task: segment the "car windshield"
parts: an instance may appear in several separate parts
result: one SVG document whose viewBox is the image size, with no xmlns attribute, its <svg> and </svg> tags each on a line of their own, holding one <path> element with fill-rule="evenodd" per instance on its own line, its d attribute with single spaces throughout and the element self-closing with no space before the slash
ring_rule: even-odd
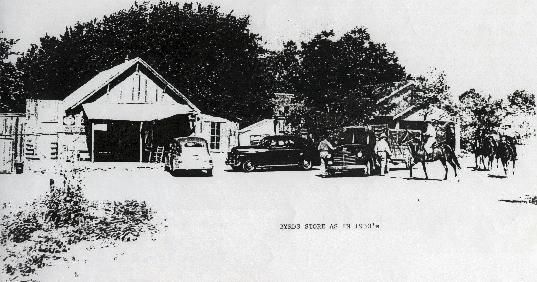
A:
<svg viewBox="0 0 537 282">
<path fill-rule="evenodd" d="M 340 135 L 340 139 L 343 144 L 371 144 L 372 142 L 372 136 L 371 132 L 368 131 L 363 128 L 348 128 Z"/>
<path fill-rule="evenodd" d="M 269 138 L 265 138 L 259 143 L 263 146 L 266 147 L 273 146 L 274 143 L 275 145 L 276 140 Z"/>
<path fill-rule="evenodd" d="M 182 152 L 184 153 L 185 151 L 190 152 L 197 152 L 208 151 L 208 147 L 206 142 L 204 139 L 198 138 L 190 138 L 186 139 L 182 139 L 176 140 L 176 147 L 178 151 L 178 152 Z"/>
</svg>

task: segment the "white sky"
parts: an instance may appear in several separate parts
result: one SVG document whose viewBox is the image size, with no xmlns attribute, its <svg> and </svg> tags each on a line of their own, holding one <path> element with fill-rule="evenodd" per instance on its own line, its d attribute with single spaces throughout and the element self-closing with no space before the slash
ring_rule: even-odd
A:
<svg viewBox="0 0 537 282">
<path fill-rule="evenodd" d="M 388 0 L 341 0 L 337 1 L 321 0 L 278 0 L 262 1 L 240 0 L 198 0 L 202 3 L 212 3 L 222 7 L 223 12 L 234 10 L 235 15 L 251 15 L 252 31 L 261 35 L 269 48 L 279 48 L 282 42 L 287 40 L 304 41 L 324 29 L 334 29 L 339 35 L 355 26 L 364 26 L 368 28 L 374 41 L 386 43 L 390 50 L 395 51 L 409 73 L 422 74 L 432 67 L 446 71 L 454 94 L 459 94 L 466 89 L 474 88 L 500 98 L 517 89 L 524 89 L 537 93 L 537 1 L 523 0 L 502 1 L 494 0 L 455 0 L 451 1 L 411 0 L 402 1 Z M 0 0 L 0 30 L 4 30 L 4 35 L 21 39 L 16 49 L 24 50 L 46 33 L 57 35 L 63 32 L 67 26 L 79 21 L 86 21 L 130 6 L 134 0 Z"/>
</svg>

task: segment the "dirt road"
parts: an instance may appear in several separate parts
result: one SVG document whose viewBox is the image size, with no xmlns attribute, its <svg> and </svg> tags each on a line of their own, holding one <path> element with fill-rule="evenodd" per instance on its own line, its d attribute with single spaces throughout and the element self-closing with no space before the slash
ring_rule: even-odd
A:
<svg viewBox="0 0 537 282">
<path fill-rule="evenodd" d="M 215 169 L 215 177 L 174 177 L 160 170 L 92 172 L 86 176 L 86 196 L 91 200 L 118 200 L 131 199 L 144 200 L 157 211 L 159 219 L 166 225 L 153 241 L 148 238 L 121 244 L 114 248 L 86 250 L 83 246 L 72 250 L 75 261 L 62 262 L 41 270 L 40 276 L 43 280 L 82 281 L 184 281 L 197 280 L 240 281 L 325 281 L 329 280 L 374 281 L 533 281 L 537 275 L 537 205 L 507 202 L 499 200 L 520 200 L 526 195 L 537 196 L 536 146 L 524 146 L 521 150 L 517 173 L 506 178 L 496 177 L 503 172 L 472 171 L 473 159 L 462 159 L 463 170 L 457 180 L 451 176 L 449 181 L 408 179 L 408 170 L 395 170 L 387 176 L 319 178 L 319 170 L 305 171 L 286 170 L 245 173 Z M 2 193 L 15 200 L 39 194 L 39 188 L 31 186 L 19 188 L 17 193 L 2 188 Z M 429 177 L 439 179 L 444 176 L 440 164 L 429 164 Z M 420 167 L 414 170 L 414 177 L 424 177 Z"/>
</svg>

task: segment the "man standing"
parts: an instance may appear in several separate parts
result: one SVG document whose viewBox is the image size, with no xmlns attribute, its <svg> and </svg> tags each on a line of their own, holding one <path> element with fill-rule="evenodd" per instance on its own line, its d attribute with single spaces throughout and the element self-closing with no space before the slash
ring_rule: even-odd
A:
<svg viewBox="0 0 537 282">
<path fill-rule="evenodd" d="M 318 150 L 320 154 L 321 162 L 321 175 L 325 176 L 327 175 L 326 166 L 327 160 L 330 154 L 330 151 L 334 149 L 334 148 L 330 142 L 328 141 L 326 137 L 323 137 L 323 140 L 319 143 Z"/>
<path fill-rule="evenodd" d="M 433 146 L 436 141 L 436 130 L 432 122 L 433 121 L 426 121 L 427 125 L 426 131 L 425 131 L 423 135 L 425 140 L 424 149 L 427 154 L 431 154 L 433 150 Z"/>
<path fill-rule="evenodd" d="M 374 148 L 374 151 L 377 156 L 380 160 L 380 175 L 384 175 L 384 174 L 389 172 L 388 162 L 388 158 L 390 158 L 392 154 L 388 143 L 386 140 L 387 138 L 386 134 L 382 133 L 379 138 Z"/>
</svg>

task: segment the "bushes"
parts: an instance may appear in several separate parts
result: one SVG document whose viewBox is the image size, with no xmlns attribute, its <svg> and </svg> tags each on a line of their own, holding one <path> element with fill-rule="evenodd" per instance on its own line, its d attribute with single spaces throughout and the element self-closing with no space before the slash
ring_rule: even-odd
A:
<svg viewBox="0 0 537 282">
<path fill-rule="evenodd" d="M 158 231 L 156 225 L 152 224 L 153 212 L 144 201 L 131 200 L 123 202 L 91 202 L 86 199 L 83 194 L 84 185 L 79 170 L 68 173 L 62 173 L 55 179 L 50 179 L 50 190 L 45 196 L 19 208 L 15 211 L 5 212 L 0 225 L 0 243 L 8 251 L 1 257 L 4 264 L 1 271 L 13 279 L 17 279 L 18 275 L 28 276 L 46 265 L 49 260 L 61 259 L 63 254 L 70 250 L 70 246 L 83 241 L 108 240 L 112 245 L 119 241 L 134 241 L 143 233 L 148 231 L 152 234 Z M 11 206 L 5 203 L 2 208 L 7 211 Z"/>
<path fill-rule="evenodd" d="M 63 226 L 76 226 L 80 224 L 84 221 L 85 214 L 87 214 L 87 200 L 84 199 L 82 188 L 81 179 L 78 173 L 73 173 L 69 175 L 63 173 L 60 177 L 61 185 L 57 185 L 54 179 L 50 179 L 50 190 L 46 202 L 47 212 L 45 218 L 46 221 L 54 224 L 56 228 Z"/>
</svg>

